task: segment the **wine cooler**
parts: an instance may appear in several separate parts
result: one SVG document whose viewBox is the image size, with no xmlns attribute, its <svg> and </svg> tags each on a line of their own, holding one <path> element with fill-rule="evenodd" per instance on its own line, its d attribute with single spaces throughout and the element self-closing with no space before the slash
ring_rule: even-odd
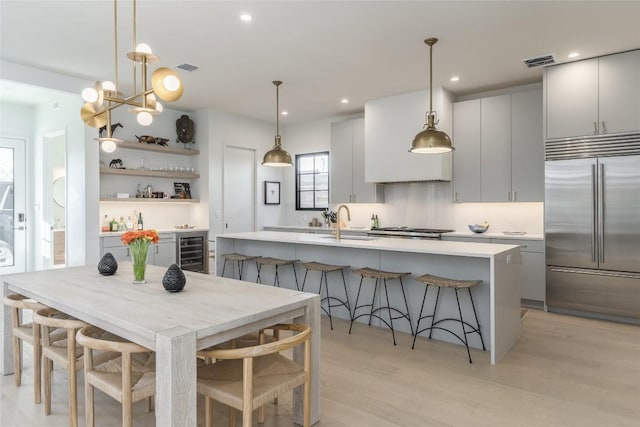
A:
<svg viewBox="0 0 640 427">
<path fill-rule="evenodd" d="M 178 263 L 183 270 L 204 273 L 208 273 L 207 255 L 208 251 L 207 246 L 207 231 L 201 232 L 177 233 L 177 238 L 178 242 L 177 247 L 177 257 Z"/>
</svg>

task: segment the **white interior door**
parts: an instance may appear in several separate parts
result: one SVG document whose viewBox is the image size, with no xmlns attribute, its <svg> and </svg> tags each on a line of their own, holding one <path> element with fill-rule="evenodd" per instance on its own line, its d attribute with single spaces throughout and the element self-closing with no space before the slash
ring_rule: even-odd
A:
<svg viewBox="0 0 640 427">
<path fill-rule="evenodd" d="M 25 148 L 27 142 L 23 139 L 18 139 L 2 137 L 0 141 L 0 275 L 24 272 L 26 268 L 26 177 Z"/>
<path fill-rule="evenodd" d="M 255 223 L 256 179 L 255 150 L 245 148 L 226 146 L 225 148 L 223 169 L 224 169 L 223 185 L 224 189 L 223 212 L 224 223 L 223 228 L 224 233 L 246 232 L 255 231 Z"/>
</svg>

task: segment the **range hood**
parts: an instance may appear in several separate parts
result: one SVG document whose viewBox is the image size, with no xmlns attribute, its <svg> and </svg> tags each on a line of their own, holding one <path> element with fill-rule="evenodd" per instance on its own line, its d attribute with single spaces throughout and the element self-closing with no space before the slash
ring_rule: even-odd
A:
<svg viewBox="0 0 640 427">
<path fill-rule="evenodd" d="M 436 154 L 411 154 L 408 149 L 416 133 L 425 123 L 425 114 L 429 108 L 428 102 L 429 96 L 428 90 L 420 91 L 373 100 L 365 104 L 365 181 L 371 183 L 389 183 L 435 181 L 452 181 L 452 153 Z M 451 135 L 452 111 L 451 94 L 442 88 L 434 88 L 433 99 L 435 110 L 440 114 L 438 128 Z"/>
</svg>

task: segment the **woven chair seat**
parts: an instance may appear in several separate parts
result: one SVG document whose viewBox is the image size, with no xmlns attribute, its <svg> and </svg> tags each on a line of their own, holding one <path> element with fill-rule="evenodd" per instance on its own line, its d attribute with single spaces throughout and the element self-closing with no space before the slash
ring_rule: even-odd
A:
<svg viewBox="0 0 640 427">
<path fill-rule="evenodd" d="M 225 260 L 234 261 L 244 261 L 253 260 L 259 257 L 255 256 L 253 256 L 237 253 L 230 253 L 228 254 L 224 254 L 222 255 Z"/>
<path fill-rule="evenodd" d="M 398 279 L 405 276 L 412 274 L 408 272 L 389 272 L 366 267 L 358 269 L 354 269 L 352 273 L 360 275 L 367 278 L 382 279 Z"/>
<path fill-rule="evenodd" d="M 344 266 L 327 264 L 316 262 L 308 262 L 306 263 L 302 263 L 304 267 L 308 270 L 317 271 L 330 272 L 342 270 L 350 266 Z"/>
<path fill-rule="evenodd" d="M 291 265 L 298 261 L 299 260 L 290 260 L 268 257 L 258 257 L 256 260 L 257 263 L 263 265 L 282 266 L 287 265 Z"/>
<path fill-rule="evenodd" d="M 477 285 L 481 284 L 483 280 L 461 280 L 445 278 L 426 274 L 416 278 L 415 280 L 425 284 L 430 285 L 441 287 L 452 288 L 470 288 Z"/>
</svg>

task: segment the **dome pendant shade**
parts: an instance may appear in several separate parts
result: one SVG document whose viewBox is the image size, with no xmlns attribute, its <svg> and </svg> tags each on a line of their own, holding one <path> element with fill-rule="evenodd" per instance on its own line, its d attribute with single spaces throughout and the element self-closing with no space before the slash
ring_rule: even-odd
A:
<svg viewBox="0 0 640 427">
<path fill-rule="evenodd" d="M 273 83 L 276 87 L 276 134 L 274 147 L 264 155 L 262 165 L 270 167 L 286 167 L 293 166 L 291 155 L 281 147 L 281 137 L 279 133 L 279 87 L 282 83 L 282 81 L 273 81 Z"/>
<path fill-rule="evenodd" d="M 433 93 L 432 49 L 434 44 L 439 40 L 436 38 L 429 38 L 424 41 L 429 47 L 429 69 L 430 73 L 429 88 L 429 110 L 427 114 L 427 122 L 425 125 L 425 129 L 416 135 L 409 150 L 411 153 L 428 154 L 440 154 L 449 152 L 453 150 L 451 139 L 445 132 L 437 130 L 435 126 L 435 114 L 432 103 Z"/>
<path fill-rule="evenodd" d="M 417 134 L 414 139 L 410 150 L 409 151 L 413 153 L 426 154 L 437 154 L 446 153 L 452 151 L 453 149 L 450 137 L 444 132 L 436 129 L 434 123 L 434 118 L 433 114 L 429 114 L 428 116 L 426 129 Z"/>
<path fill-rule="evenodd" d="M 280 135 L 276 135 L 274 148 L 270 150 L 264 155 L 262 165 L 270 167 L 288 167 L 293 165 L 292 159 L 290 154 L 286 151 L 282 149 L 280 139 Z"/>
</svg>

